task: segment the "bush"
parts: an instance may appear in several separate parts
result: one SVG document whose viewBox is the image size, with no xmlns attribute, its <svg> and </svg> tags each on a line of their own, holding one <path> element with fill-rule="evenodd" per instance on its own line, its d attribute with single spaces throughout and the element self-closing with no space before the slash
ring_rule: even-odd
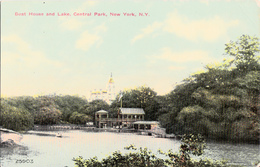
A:
<svg viewBox="0 0 260 167">
<path fill-rule="evenodd" d="M 46 125 L 56 124 L 60 122 L 61 120 L 62 113 L 61 112 L 58 108 L 57 110 L 57 106 L 56 106 L 52 97 L 45 96 L 41 96 L 37 98 L 39 104 L 39 108 L 34 114 L 34 122 L 35 124 Z"/>
<path fill-rule="evenodd" d="M 166 158 L 159 158 L 149 150 L 146 148 L 139 148 L 139 150 L 133 145 L 124 148 L 129 150 L 133 150 L 137 151 L 123 154 L 119 151 L 114 152 L 113 154 L 105 158 L 100 161 L 95 157 L 88 159 L 84 160 L 83 157 L 73 158 L 75 162 L 76 167 L 147 167 L 145 166 L 154 167 L 166 167 L 170 166 L 177 167 L 228 167 L 224 161 L 218 162 L 214 162 L 210 160 L 206 159 L 202 159 L 198 161 L 192 160 L 189 154 L 197 155 L 198 156 L 202 154 L 205 147 L 205 142 L 201 135 L 184 135 L 182 139 L 182 143 L 180 147 L 180 153 L 174 153 L 170 150 L 166 153 L 160 150 L 158 150 L 160 154 L 166 155 Z"/>
<path fill-rule="evenodd" d="M 35 113 L 34 118 L 34 123 L 36 124 L 45 125 L 56 124 L 60 122 L 62 113 L 56 108 L 53 106 L 44 106 L 46 107 L 41 107 L 40 110 Z"/>
<path fill-rule="evenodd" d="M 84 99 L 77 96 L 73 96 L 67 95 L 65 96 L 55 96 L 53 97 L 54 103 L 57 107 L 62 113 L 62 120 L 68 122 L 69 122 L 69 119 L 73 112 L 85 113 L 86 115 L 86 108 L 88 103 L 87 100 Z"/>
<path fill-rule="evenodd" d="M 5 128 L 11 129 L 17 131 L 27 130 L 33 127 L 33 123 L 34 123 L 33 117 L 29 112 L 24 109 L 20 108 L 17 108 L 8 104 L 4 102 L 2 102 L 1 106 L 0 125 L 4 127 Z"/>
<path fill-rule="evenodd" d="M 73 112 L 69 119 L 69 122 L 73 124 L 86 124 L 86 122 L 88 122 L 92 120 L 93 119 L 89 116 L 88 115 L 76 112 Z"/>
</svg>

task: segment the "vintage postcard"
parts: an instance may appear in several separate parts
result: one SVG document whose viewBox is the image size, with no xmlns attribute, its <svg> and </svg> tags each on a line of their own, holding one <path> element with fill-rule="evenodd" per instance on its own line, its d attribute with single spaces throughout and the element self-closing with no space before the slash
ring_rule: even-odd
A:
<svg viewBox="0 0 260 167">
<path fill-rule="evenodd" d="M 260 108 L 260 64 L 259 60 L 260 44 L 260 0 L 254 0 L 139 0 L 74 0 L 1 0 L 1 67 L 0 162 L 0 167 L 40 167 L 135 166 L 213 166 L 221 162 L 223 166 L 257 166 L 260 162 L 259 146 L 260 134 L 259 128 Z"/>
</svg>

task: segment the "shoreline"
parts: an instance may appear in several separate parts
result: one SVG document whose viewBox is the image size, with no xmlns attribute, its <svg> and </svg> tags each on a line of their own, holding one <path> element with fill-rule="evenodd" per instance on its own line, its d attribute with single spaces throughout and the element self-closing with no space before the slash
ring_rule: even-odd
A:
<svg viewBox="0 0 260 167">
<path fill-rule="evenodd" d="M 61 124 L 59 125 L 35 125 L 33 129 L 31 130 L 38 130 L 45 131 L 52 130 L 56 131 L 63 130 L 83 130 L 89 132 L 105 132 L 124 133 L 134 133 L 140 135 L 145 135 L 152 136 L 151 134 L 143 131 L 138 131 L 133 129 L 119 128 L 121 129 L 115 128 L 99 128 L 81 125 L 67 124 Z M 227 143 L 238 144 L 240 143 L 245 144 L 249 144 L 260 145 L 260 142 L 258 141 L 248 141 L 240 140 L 236 141 L 221 139 L 212 138 L 208 137 L 205 137 L 206 140 L 220 143 L 222 142 Z M 155 137 L 164 138 L 174 138 L 180 140 L 182 136 L 183 135 L 167 134 L 166 132 L 166 135 L 162 137 L 163 136 L 156 136 L 155 134 Z"/>
<path fill-rule="evenodd" d="M 89 132 L 104 132 L 123 133 L 131 133 L 141 135 L 153 136 L 159 138 L 176 138 L 178 139 L 182 137 L 176 136 L 173 134 L 159 134 L 154 132 L 150 130 L 140 130 L 124 128 L 102 128 L 92 127 L 77 125 L 35 125 L 33 129 L 33 130 L 40 131 L 51 131 L 70 130 L 83 130 Z M 28 131 L 24 133 L 28 135 Z"/>
<path fill-rule="evenodd" d="M 13 139 L 10 135 L 18 135 L 22 136 L 24 134 L 40 135 L 45 136 L 52 136 L 56 137 L 58 134 L 54 132 L 56 131 L 71 130 L 82 130 L 88 132 L 102 132 L 123 133 L 134 133 L 132 134 L 151 136 L 158 138 L 172 138 L 179 140 L 181 139 L 181 135 L 167 134 L 164 136 L 156 135 L 152 134 L 147 131 L 138 131 L 134 129 L 128 129 L 124 128 L 120 129 L 116 128 L 98 128 L 91 126 L 78 125 L 70 124 L 60 124 L 58 125 L 36 125 L 30 130 L 19 132 L 21 133 L 12 130 L 1 128 L 1 143 L 8 140 L 9 139 L 13 140 Z M 244 140 L 234 141 L 218 139 L 207 137 L 204 138 L 208 141 L 220 143 L 241 144 L 249 144 L 260 145 L 260 142 L 250 141 L 242 141 Z M 35 132 L 31 132 L 34 131 L 53 131 L 53 133 Z M 19 143 L 21 139 L 17 140 L 15 137 L 14 143 Z M 9 137 L 6 137 L 6 135 L 9 135 Z"/>
</svg>

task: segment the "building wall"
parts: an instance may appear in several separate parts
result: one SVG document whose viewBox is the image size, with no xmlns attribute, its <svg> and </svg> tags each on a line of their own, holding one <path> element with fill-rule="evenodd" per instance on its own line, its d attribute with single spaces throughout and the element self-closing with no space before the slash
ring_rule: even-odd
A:
<svg viewBox="0 0 260 167">
<path fill-rule="evenodd" d="M 94 100 L 102 100 L 108 103 L 109 104 L 111 104 L 115 99 L 116 95 L 115 90 L 115 83 L 112 77 L 112 75 L 111 75 L 106 86 L 106 89 L 101 89 L 97 90 L 95 89 L 94 91 L 90 91 L 90 96 L 89 100 L 90 102 Z"/>
</svg>

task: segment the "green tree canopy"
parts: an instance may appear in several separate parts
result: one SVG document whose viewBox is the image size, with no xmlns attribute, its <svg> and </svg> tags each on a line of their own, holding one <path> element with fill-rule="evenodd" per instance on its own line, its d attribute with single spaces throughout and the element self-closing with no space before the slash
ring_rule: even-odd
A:
<svg viewBox="0 0 260 167">
<path fill-rule="evenodd" d="M 33 123 L 34 123 L 33 117 L 31 113 L 22 108 L 19 108 L 9 105 L 5 100 L 1 99 L 1 104 L 0 125 L 6 128 L 11 129 L 17 131 L 27 130 L 33 127 Z"/>
<path fill-rule="evenodd" d="M 250 36 L 248 35 L 242 35 L 238 40 L 234 42 L 232 41 L 229 43 L 225 45 L 225 50 L 227 54 L 233 57 L 233 60 L 230 61 L 230 65 L 235 64 L 236 67 L 242 72 L 242 71 L 255 70 L 259 69 L 259 61 L 260 57 L 258 53 L 259 53 L 260 49 L 259 47 L 260 43 L 259 42 L 259 38 Z"/>
<path fill-rule="evenodd" d="M 250 142 L 254 141 L 255 142 L 259 141 L 258 134 L 259 136 L 259 120 L 260 116 L 259 109 L 260 100 L 259 96 L 260 92 L 260 77 L 259 48 L 259 39 L 255 37 L 251 37 L 247 35 L 242 35 L 237 41 L 226 44 L 225 50 L 227 54 L 234 58 L 229 61 L 225 60 L 225 61 L 215 66 L 207 65 L 204 72 L 195 73 L 185 80 L 166 96 L 168 109 L 169 111 L 160 116 L 163 125 L 173 133 L 180 134 L 195 132 L 200 133 L 213 138 L 225 139 L 229 140 L 238 141 L 244 140 Z"/>
<path fill-rule="evenodd" d="M 85 113 L 90 116 L 92 117 L 93 121 L 94 121 L 95 112 L 99 111 L 100 110 L 104 110 L 108 111 L 109 109 L 109 105 L 107 104 L 108 103 L 102 100 L 94 100 L 90 102 L 89 101 L 88 107 L 87 105 Z"/>
<path fill-rule="evenodd" d="M 157 94 L 154 90 L 149 87 L 143 86 L 137 88 L 128 90 L 122 92 L 122 107 L 125 108 L 143 108 L 145 112 L 145 119 L 148 120 L 155 120 L 157 119 L 157 115 L 156 114 L 159 109 L 159 104 L 157 100 L 156 99 Z M 118 110 L 121 106 L 121 101 L 119 100 L 120 94 L 118 94 L 115 101 L 111 104 L 110 109 L 111 107 L 112 115 L 115 117 L 117 114 Z"/>
<path fill-rule="evenodd" d="M 82 113 L 75 112 L 74 111 L 70 117 L 69 122 L 73 124 L 85 124 L 90 121 L 92 121 L 92 117 Z"/>
<path fill-rule="evenodd" d="M 88 104 L 87 100 L 77 96 L 66 95 L 64 96 L 55 96 L 53 97 L 54 101 L 58 108 L 62 113 L 62 120 L 65 121 L 69 122 L 69 119 L 72 113 L 74 112 L 85 113 L 86 115 L 86 109 L 88 105 Z"/>
<path fill-rule="evenodd" d="M 34 123 L 37 124 L 46 125 L 59 123 L 61 119 L 62 114 L 60 110 L 59 110 L 55 104 L 53 99 L 51 97 L 43 96 L 41 97 L 39 97 L 40 103 L 40 109 L 34 113 Z"/>
</svg>

